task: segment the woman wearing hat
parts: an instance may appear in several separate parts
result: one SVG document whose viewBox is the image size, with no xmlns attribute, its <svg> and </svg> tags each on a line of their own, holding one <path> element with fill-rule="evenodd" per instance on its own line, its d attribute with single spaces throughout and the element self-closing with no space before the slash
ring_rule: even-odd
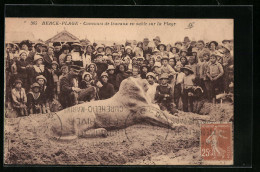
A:
<svg viewBox="0 0 260 172">
<path fill-rule="evenodd" d="M 30 89 L 29 86 L 29 71 L 28 69 L 30 65 L 29 64 L 26 60 L 27 56 L 27 53 L 25 51 L 21 50 L 19 54 L 19 61 L 18 59 L 16 63 L 17 69 L 17 73 L 18 73 L 17 77 L 21 79 L 23 83 L 23 85 L 26 91 L 28 91 Z"/>
<path fill-rule="evenodd" d="M 28 98 L 27 104 L 28 110 L 30 114 L 35 114 L 42 113 L 42 97 L 40 91 L 40 85 L 37 83 L 33 83 L 31 86 L 31 90 L 27 95 L 27 100 Z"/>
<path fill-rule="evenodd" d="M 131 60 L 134 56 L 133 50 L 131 46 L 126 46 L 125 49 L 125 51 L 123 55 L 122 54 L 122 58 L 129 57 Z"/>
<path fill-rule="evenodd" d="M 105 51 L 105 55 L 112 54 L 113 52 L 113 50 L 111 46 L 106 46 L 104 50 Z"/>
<path fill-rule="evenodd" d="M 20 42 L 19 46 L 20 50 L 24 50 L 27 54 L 28 57 L 29 51 L 29 47 L 30 49 L 32 45 L 30 41 L 28 40 L 24 40 Z"/>
<path fill-rule="evenodd" d="M 98 94 L 99 95 L 99 99 L 102 100 L 110 98 L 115 94 L 114 87 L 111 83 L 108 82 L 108 74 L 105 72 L 104 71 L 101 75 L 100 80 L 101 83 Z"/>
<path fill-rule="evenodd" d="M 11 92 L 12 98 L 12 106 L 16 112 L 17 112 L 18 116 L 24 116 L 28 115 L 27 110 L 26 104 L 27 102 L 27 97 L 25 91 L 25 90 L 26 89 L 22 88 L 22 82 L 23 84 L 22 80 L 18 79 L 16 79 L 14 83 L 14 87 Z"/>
<path fill-rule="evenodd" d="M 97 55 L 95 54 L 100 53 L 104 55 L 105 54 L 104 50 L 105 51 L 104 45 L 99 44 L 99 45 L 96 46 L 96 52 L 93 54 Z"/>
<path fill-rule="evenodd" d="M 166 56 L 167 55 L 166 50 L 166 45 L 161 43 L 157 46 L 157 49 L 161 52 L 159 54 L 162 56 Z"/>
<path fill-rule="evenodd" d="M 80 86 L 78 86 L 82 89 L 88 88 L 95 85 L 93 78 L 92 80 L 92 75 L 88 72 L 84 72 L 82 76 L 82 81 L 80 82 Z"/>
<path fill-rule="evenodd" d="M 178 56 L 179 50 L 175 45 L 173 48 L 172 46 L 169 53 L 169 57 L 175 57 L 177 54 Z"/>
<path fill-rule="evenodd" d="M 40 75 L 42 75 L 46 78 L 48 79 L 46 80 L 50 82 L 51 76 L 50 72 L 48 70 L 43 64 L 43 59 L 42 55 L 40 55 L 36 54 L 34 57 L 34 64 L 30 70 L 30 75 L 29 82 L 31 86 L 35 81 L 36 83 L 36 77 Z"/>
</svg>

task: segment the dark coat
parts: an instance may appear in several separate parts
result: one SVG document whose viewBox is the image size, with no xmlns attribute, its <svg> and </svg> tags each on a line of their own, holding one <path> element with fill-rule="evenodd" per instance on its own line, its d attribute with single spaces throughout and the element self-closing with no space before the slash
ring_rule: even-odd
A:
<svg viewBox="0 0 260 172">
<path fill-rule="evenodd" d="M 144 58 L 146 58 L 146 54 L 152 54 L 152 47 L 148 47 L 148 49 L 143 49 L 143 54 Z"/>
<path fill-rule="evenodd" d="M 74 88 L 73 78 L 71 74 L 69 73 L 63 77 L 60 82 L 61 90 L 60 90 L 62 95 L 65 94 L 63 95 L 69 94 L 73 91 L 72 88 L 73 86 Z"/>
<path fill-rule="evenodd" d="M 57 62 L 57 59 L 54 55 L 53 57 L 53 61 L 48 54 L 45 54 L 43 58 L 44 60 L 43 65 L 44 63 L 45 67 L 48 67 L 46 68 L 51 69 L 52 62 L 55 61 Z"/>
<path fill-rule="evenodd" d="M 173 101 L 173 97 L 172 90 L 171 86 L 167 84 L 168 85 L 162 86 L 164 85 L 158 85 L 156 89 L 155 99 L 157 102 L 158 103 L 171 103 Z M 165 95 L 169 95 L 169 97 L 165 97 Z"/>
<path fill-rule="evenodd" d="M 115 94 L 114 87 L 112 84 L 108 83 L 104 84 L 105 83 L 101 83 L 104 85 L 99 89 L 99 97 L 101 100 L 110 98 Z"/>
<path fill-rule="evenodd" d="M 118 73 L 116 77 L 116 90 L 119 90 L 120 85 L 122 81 L 128 77 L 128 74 L 124 72 L 125 73 Z"/>
<path fill-rule="evenodd" d="M 108 83 L 111 83 L 115 88 L 116 84 L 116 77 L 115 72 L 113 75 L 109 74 L 108 75 Z"/>
<path fill-rule="evenodd" d="M 36 107 L 36 105 L 42 105 L 43 101 L 43 97 L 41 93 L 40 93 L 39 97 L 35 97 L 35 99 L 33 95 L 35 94 L 33 92 L 29 92 L 27 95 L 27 105 L 28 109 L 32 109 L 33 111 L 33 113 L 38 113 L 39 111 Z"/>
</svg>

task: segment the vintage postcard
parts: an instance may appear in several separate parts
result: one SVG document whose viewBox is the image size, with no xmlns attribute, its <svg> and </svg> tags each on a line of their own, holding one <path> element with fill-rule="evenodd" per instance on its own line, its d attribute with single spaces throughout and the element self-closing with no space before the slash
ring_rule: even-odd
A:
<svg viewBox="0 0 260 172">
<path fill-rule="evenodd" d="M 4 137 L 4 165 L 11 165 L 233 165 L 234 153 L 234 107 L 233 102 L 234 70 L 234 19 L 191 19 L 93 18 L 12 18 L 5 17 L 5 104 Z"/>
</svg>

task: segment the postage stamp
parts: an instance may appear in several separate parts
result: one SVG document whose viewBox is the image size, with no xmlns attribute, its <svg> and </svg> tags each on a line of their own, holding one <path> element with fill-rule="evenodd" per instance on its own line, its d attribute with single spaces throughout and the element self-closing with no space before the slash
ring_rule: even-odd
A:
<svg viewBox="0 0 260 172">
<path fill-rule="evenodd" d="M 218 124 L 212 123 L 214 124 L 201 124 L 201 135 L 200 139 L 201 147 L 201 157 L 206 161 L 214 160 L 219 161 L 231 160 L 233 159 L 232 140 L 232 123 Z"/>
</svg>

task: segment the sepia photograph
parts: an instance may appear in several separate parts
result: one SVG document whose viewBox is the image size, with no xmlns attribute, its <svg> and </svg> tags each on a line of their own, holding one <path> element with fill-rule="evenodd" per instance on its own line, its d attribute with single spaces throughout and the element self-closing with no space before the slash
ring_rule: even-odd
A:
<svg viewBox="0 0 260 172">
<path fill-rule="evenodd" d="M 234 20 L 230 18 L 223 19 L 173 18 L 39 18 L 5 17 L 4 86 L 4 165 L 144 165 L 234 165 L 234 103 Z"/>
</svg>

